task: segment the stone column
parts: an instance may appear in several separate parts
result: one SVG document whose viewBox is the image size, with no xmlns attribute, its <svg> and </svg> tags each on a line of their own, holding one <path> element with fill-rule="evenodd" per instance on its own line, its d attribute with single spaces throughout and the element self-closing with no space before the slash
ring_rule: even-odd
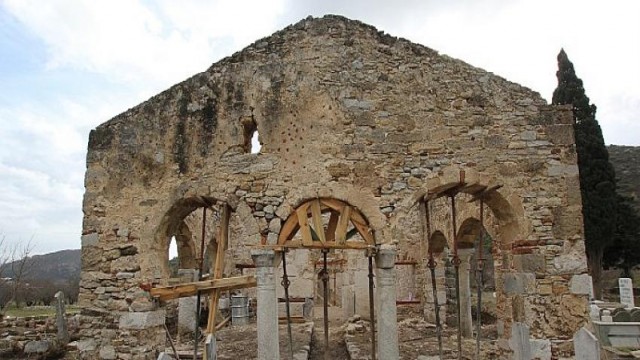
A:
<svg viewBox="0 0 640 360">
<path fill-rule="evenodd" d="M 274 269 L 275 251 L 266 249 L 252 249 L 251 255 L 256 267 L 257 293 L 257 312 L 258 360 L 280 360 L 278 325 L 278 313 L 276 291 L 276 283 L 274 273 Z"/>
<path fill-rule="evenodd" d="M 473 329 L 471 305 L 470 271 L 470 259 L 474 252 L 473 248 L 469 249 L 458 249 L 458 255 L 461 262 L 459 270 L 460 282 L 460 298 L 461 328 L 460 330 L 463 337 L 468 338 L 472 338 L 473 334 Z"/>
<path fill-rule="evenodd" d="M 57 335 L 57 339 L 63 344 L 67 344 L 69 341 L 69 336 L 66 319 L 65 312 L 65 301 L 64 294 L 59 290 L 54 296 L 56 300 L 56 315 Z"/>
<path fill-rule="evenodd" d="M 396 250 L 396 246 L 389 244 L 382 244 L 376 255 L 377 303 L 377 349 L 378 359 L 393 360 L 399 359 L 399 351 L 397 327 L 396 294 L 396 277 L 395 272 Z"/>
</svg>

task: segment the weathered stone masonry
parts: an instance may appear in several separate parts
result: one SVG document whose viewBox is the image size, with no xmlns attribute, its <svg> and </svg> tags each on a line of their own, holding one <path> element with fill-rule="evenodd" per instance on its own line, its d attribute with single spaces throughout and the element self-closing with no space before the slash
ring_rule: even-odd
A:
<svg viewBox="0 0 640 360">
<path fill-rule="evenodd" d="M 570 109 L 548 105 L 537 93 L 428 48 L 386 35 L 367 25 L 332 15 L 319 19 L 306 19 L 257 42 L 94 129 L 90 134 L 83 211 L 81 305 L 118 318 L 118 322 L 85 331 L 84 336 L 102 339 L 99 347 L 114 347 L 118 354 L 133 354 L 134 358 L 152 358 L 165 341 L 162 326 L 165 311 L 152 301 L 142 284 L 163 283 L 168 278 L 167 253 L 170 238 L 185 228 L 198 238 L 197 219 L 182 221 L 206 199 L 233 202 L 232 233 L 225 274 L 235 274 L 234 263 L 251 263 L 250 246 L 276 241 L 281 225 L 297 204 L 314 197 L 333 197 L 357 207 L 374 229 L 376 243 L 397 243 L 399 257 L 417 259 L 416 284 L 426 312 L 431 312 L 426 264 L 429 237 L 437 231 L 444 235 L 450 249 L 453 243 L 448 204 L 443 198 L 430 203 L 433 221 L 432 234 L 424 234 L 424 217 L 415 201 L 430 190 L 458 181 L 462 169 L 468 183 L 502 186 L 488 202 L 486 228 L 492 236 L 498 298 L 498 315 L 506 345 L 513 322 L 528 324 L 532 338 L 550 342 L 554 355 L 571 353 L 570 339 L 586 320 L 587 291 L 570 286 L 573 276 L 586 273 L 578 175 Z M 467 203 L 470 195 L 461 194 L 458 225 L 477 216 L 477 204 Z M 249 153 L 252 131 L 258 131 L 262 147 L 259 154 Z M 100 337 L 101 332 L 117 327 L 116 336 Z M 198 242 L 185 247 L 197 252 Z"/>
</svg>

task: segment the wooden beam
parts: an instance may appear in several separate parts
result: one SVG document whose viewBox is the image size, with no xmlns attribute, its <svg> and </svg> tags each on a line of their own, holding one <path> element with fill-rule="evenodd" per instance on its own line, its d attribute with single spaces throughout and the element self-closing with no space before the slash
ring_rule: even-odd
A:
<svg viewBox="0 0 640 360">
<path fill-rule="evenodd" d="M 295 234 L 299 228 L 297 213 L 293 212 L 287 219 L 283 225 L 280 232 L 278 239 L 278 244 L 283 244 L 295 236 Z"/>
<path fill-rule="evenodd" d="M 234 277 L 201 281 L 169 286 L 155 287 L 150 290 L 150 295 L 161 300 L 168 300 L 196 295 L 199 290 L 205 292 L 217 289 L 224 291 L 243 288 L 254 287 L 256 286 L 256 280 L 254 276 L 240 276 L 238 277 Z"/>
<path fill-rule="evenodd" d="M 323 225 L 320 203 L 318 199 L 311 201 L 311 209 L 313 224 L 317 235 L 319 239 L 322 243 L 326 242 L 324 226 Z"/>
<path fill-rule="evenodd" d="M 354 226 L 358 231 L 358 232 L 361 236 L 365 242 L 371 245 L 375 245 L 375 241 L 372 234 L 371 233 L 369 227 L 363 225 L 355 221 L 352 221 L 352 222 Z"/>
<path fill-rule="evenodd" d="M 322 198 L 320 203 L 323 203 L 329 207 L 333 209 L 342 213 L 343 209 L 348 206 L 351 207 L 350 205 L 346 203 L 339 200 L 327 198 Z M 366 226 L 368 224 L 366 220 L 358 210 L 352 207 L 353 211 L 352 212 L 354 220 Z"/>
<path fill-rule="evenodd" d="M 340 214 L 336 211 L 332 211 L 330 216 L 326 234 L 326 238 L 327 242 L 334 242 L 336 238 L 336 231 Z"/>
<path fill-rule="evenodd" d="M 225 325 L 231 320 L 231 315 L 223 320 L 218 324 L 215 327 L 215 329 L 216 331 L 220 329 Z"/>
<path fill-rule="evenodd" d="M 358 250 L 374 248 L 374 246 L 366 243 L 358 241 L 347 242 L 344 244 L 339 244 L 335 242 L 329 242 L 323 243 L 319 242 L 314 242 L 310 245 L 304 245 L 301 241 L 297 240 L 293 240 L 284 244 L 270 245 L 256 245 L 255 248 L 269 249 L 273 249 L 275 251 L 281 251 L 287 248 L 297 248 L 320 249 L 351 249 Z"/>
<path fill-rule="evenodd" d="M 224 268 L 225 250 L 227 247 L 229 232 L 230 209 L 226 202 L 223 206 L 220 221 L 217 252 L 216 253 L 216 260 L 214 265 L 213 278 L 214 280 L 222 278 Z M 218 301 L 220 293 L 220 289 L 214 289 L 210 296 L 209 313 L 206 334 L 213 334 L 215 331 L 215 320 L 218 307 Z"/>
<path fill-rule="evenodd" d="M 350 217 L 351 211 L 351 206 L 345 205 L 339 219 L 336 231 L 336 243 L 340 245 L 346 243 L 346 236 L 349 223 L 351 216 Z"/>
<path fill-rule="evenodd" d="M 301 233 L 303 243 L 307 246 L 311 245 L 313 241 L 310 228 L 309 227 L 307 213 L 308 205 L 306 206 L 303 204 L 302 206 L 296 209 L 298 219 L 298 223 L 300 228 L 299 232 Z"/>
</svg>

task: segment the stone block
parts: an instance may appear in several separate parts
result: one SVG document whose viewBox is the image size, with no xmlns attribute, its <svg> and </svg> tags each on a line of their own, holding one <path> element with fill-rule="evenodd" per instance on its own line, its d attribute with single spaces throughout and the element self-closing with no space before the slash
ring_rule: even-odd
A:
<svg viewBox="0 0 640 360">
<path fill-rule="evenodd" d="M 165 321 L 165 310 L 157 310 L 159 311 L 141 312 L 131 312 L 125 313 L 120 317 L 119 322 L 119 329 L 136 329 L 138 330 L 163 325 Z"/>
<path fill-rule="evenodd" d="M 532 339 L 530 342 L 531 351 L 532 359 L 545 360 L 551 360 L 552 358 L 551 345 L 551 341 L 547 339 Z"/>
<path fill-rule="evenodd" d="M 535 274 L 529 273 L 508 273 L 504 275 L 504 290 L 505 294 L 510 295 L 517 295 L 529 293 L 535 291 Z"/>
<path fill-rule="evenodd" d="M 540 254 L 522 254 L 520 255 L 513 255 L 513 262 L 515 269 L 524 272 L 529 272 L 533 273 L 540 272 L 544 272 L 545 268 L 545 259 L 544 255 Z"/>
<path fill-rule="evenodd" d="M 24 349 L 24 353 L 27 354 L 36 354 L 40 353 L 41 354 L 47 352 L 50 346 L 50 345 L 49 341 L 43 340 L 38 340 L 34 341 L 30 341 L 25 344 Z"/>
<path fill-rule="evenodd" d="M 99 240 L 98 234 L 96 233 L 88 233 L 90 234 L 82 235 L 81 240 L 81 245 L 82 247 L 95 246 L 98 244 Z"/>
<path fill-rule="evenodd" d="M 101 348 L 99 352 L 99 358 L 103 360 L 113 360 L 117 359 L 117 355 L 116 351 L 114 347 L 110 345 L 106 345 Z"/>
<path fill-rule="evenodd" d="M 189 333 L 194 331 L 196 322 L 196 301 L 197 299 L 194 295 L 193 297 L 181 298 L 179 299 L 178 312 L 178 332 L 185 332 Z"/>
<path fill-rule="evenodd" d="M 593 299 L 593 284 L 591 276 L 587 274 L 581 274 L 579 275 L 573 275 L 569 283 L 570 292 L 574 294 L 581 294 L 588 295 Z"/>
<path fill-rule="evenodd" d="M 532 359 L 532 355 L 531 342 L 529 338 L 529 328 L 526 324 L 518 322 L 513 322 L 512 327 L 511 337 L 509 340 L 509 346 L 512 351 L 514 356 L 513 359 L 516 360 L 528 360 Z"/>
</svg>

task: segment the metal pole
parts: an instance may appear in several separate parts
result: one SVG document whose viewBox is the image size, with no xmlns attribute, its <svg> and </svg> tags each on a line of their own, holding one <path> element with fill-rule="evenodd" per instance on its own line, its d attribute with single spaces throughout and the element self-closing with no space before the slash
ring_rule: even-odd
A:
<svg viewBox="0 0 640 360">
<path fill-rule="evenodd" d="M 197 291 L 196 302 L 196 317 L 194 333 L 194 349 L 193 360 L 197 360 L 199 337 L 199 326 L 201 311 L 201 295 L 200 291 Z M 200 252 L 199 265 L 197 276 L 198 281 L 202 280 L 202 275 L 204 259 L 204 248 L 206 232 L 206 207 L 203 207 L 201 242 Z M 209 311 L 214 311 L 217 309 L 209 309 Z"/>
<path fill-rule="evenodd" d="M 457 232 L 456 215 L 455 198 L 456 194 L 454 193 L 450 194 L 451 202 L 452 224 L 453 230 L 453 234 L 454 254 L 452 262 L 454 266 L 455 272 L 455 284 L 457 321 L 457 337 L 458 359 L 461 360 L 462 358 L 462 348 L 461 344 L 462 340 L 461 333 L 461 315 L 460 292 L 460 286 L 459 269 L 461 262 L 458 256 L 457 247 Z"/>
<path fill-rule="evenodd" d="M 485 230 L 484 227 L 484 212 L 483 214 L 484 203 L 483 199 L 480 199 L 480 221 L 481 229 L 476 250 L 476 278 L 477 294 L 476 325 L 476 359 L 480 360 L 481 322 L 481 308 L 482 302 L 483 280 L 483 251 Z"/>
<path fill-rule="evenodd" d="M 293 352 L 292 335 L 291 322 L 290 307 L 289 292 L 289 288 L 290 282 L 288 278 L 286 264 L 286 254 L 287 250 L 286 249 L 282 251 L 283 274 L 282 283 L 281 283 L 284 288 L 285 301 L 286 309 L 287 322 L 287 326 L 289 341 L 289 347 L 291 358 L 293 360 Z"/>
<path fill-rule="evenodd" d="M 325 343 L 324 356 L 325 360 L 330 360 L 329 353 L 329 345 L 328 322 L 328 287 L 329 275 L 327 269 L 327 257 L 328 249 L 322 249 L 323 257 L 323 268 L 322 272 L 323 292 L 323 311 L 324 319 L 323 317 L 324 325 L 324 337 Z"/>
<path fill-rule="evenodd" d="M 437 293 L 437 287 L 435 273 L 436 263 L 433 257 L 433 250 L 430 243 L 429 246 L 429 260 L 427 264 L 430 270 L 431 279 L 432 283 L 432 288 L 434 300 L 434 308 L 436 324 L 436 333 L 438 341 L 439 357 L 442 360 L 443 358 L 442 331 L 440 316 L 440 312 Z M 429 206 L 428 200 L 425 200 L 425 210 L 427 229 L 427 241 L 429 241 L 431 234 L 431 224 Z"/>
<path fill-rule="evenodd" d="M 374 298 L 374 285 L 373 262 L 373 254 L 369 252 L 368 257 L 368 267 L 369 289 L 369 308 L 371 324 L 371 359 L 376 360 L 376 340 L 375 321 Z"/>
</svg>

